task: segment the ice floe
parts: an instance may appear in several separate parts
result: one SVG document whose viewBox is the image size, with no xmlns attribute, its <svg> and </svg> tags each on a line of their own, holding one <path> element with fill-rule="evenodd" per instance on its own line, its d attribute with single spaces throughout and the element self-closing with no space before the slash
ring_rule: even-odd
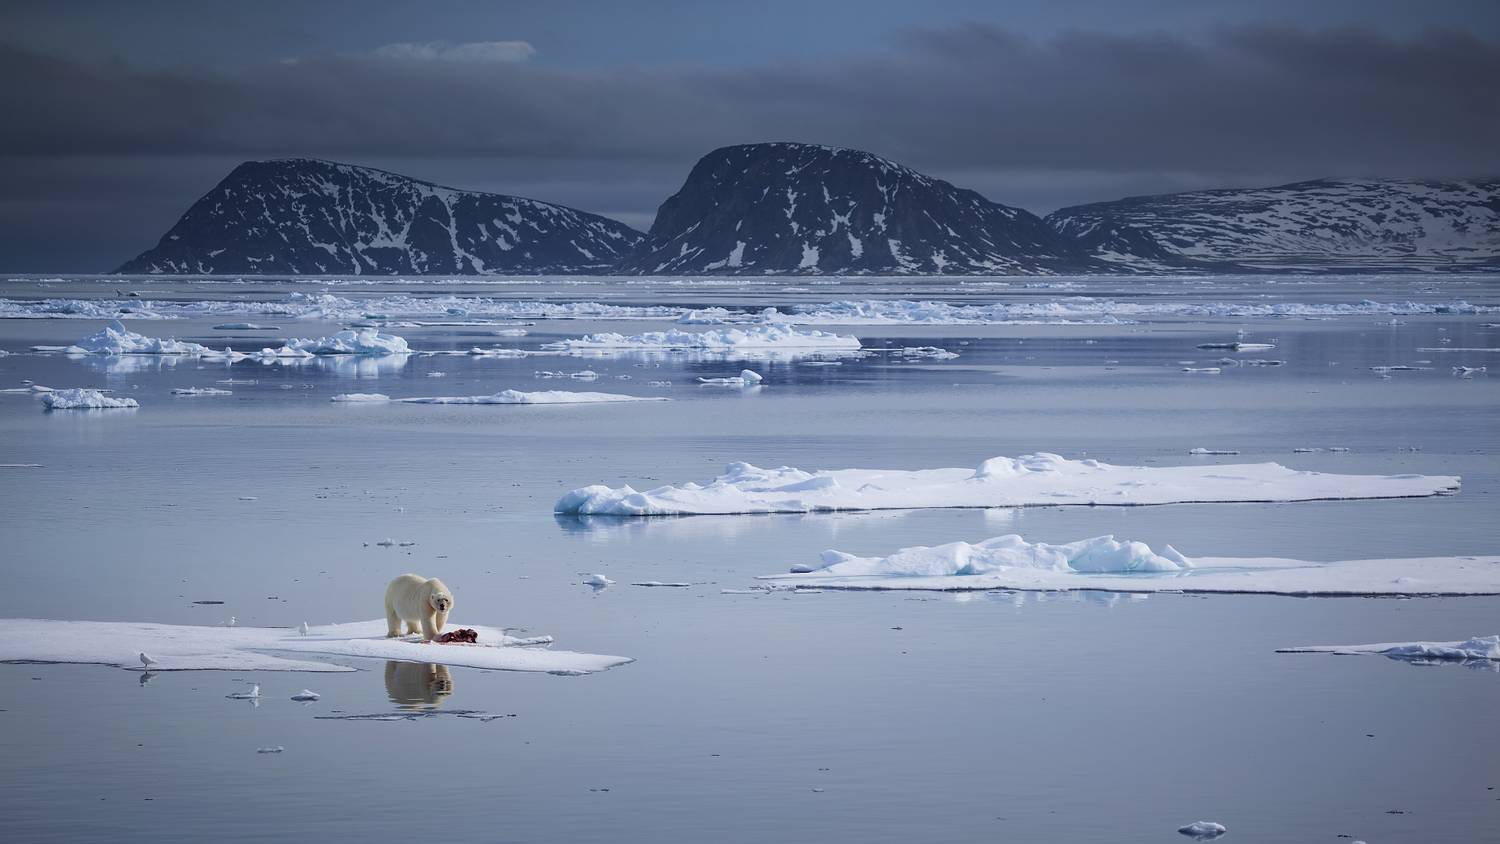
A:
<svg viewBox="0 0 1500 844">
<path fill-rule="evenodd" d="M 697 381 L 702 384 L 709 385 L 744 387 L 760 385 L 763 380 L 763 376 L 753 370 L 745 369 L 738 376 L 722 377 L 698 377 Z"/>
<path fill-rule="evenodd" d="M 87 337 L 64 349 L 66 353 L 76 355 L 152 355 L 200 357 L 229 355 L 231 350 L 214 350 L 201 344 L 146 336 L 129 330 L 116 319 L 96 333 Z"/>
<path fill-rule="evenodd" d="M 621 394 L 595 392 L 541 391 L 524 392 L 511 389 L 490 395 L 468 396 L 444 396 L 395 398 L 382 394 L 369 394 L 355 393 L 334 395 L 331 400 L 335 402 L 488 405 L 602 403 L 648 401 L 668 401 L 663 397 L 644 397 Z"/>
<path fill-rule="evenodd" d="M 223 323 L 212 326 L 213 329 L 218 330 L 250 331 L 253 330 L 279 330 L 279 326 L 273 325 L 266 325 L 247 322 L 235 322 L 231 323 Z"/>
<path fill-rule="evenodd" d="M 587 353 L 650 350 L 658 351 L 727 352 L 748 356 L 794 352 L 860 352 L 861 342 L 855 337 L 816 330 L 796 328 L 781 322 L 737 328 L 712 329 L 700 332 L 674 330 L 628 335 L 610 332 L 593 334 L 546 344 L 542 347 L 549 351 L 569 353 Z"/>
<path fill-rule="evenodd" d="M 90 389 L 64 389 L 42 393 L 42 400 L 47 410 L 86 409 L 121 409 L 138 408 L 139 404 L 134 398 L 109 396 L 98 390 Z"/>
<path fill-rule="evenodd" d="M 1106 536 L 1064 544 L 1032 543 L 1013 533 L 972 544 L 964 542 L 904 548 L 886 557 L 862 557 L 838 551 L 825 551 L 816 564 L 795 564 L 789 573 L 761 578 L 780 587 L 855 590 L 978 591 L 988 590 L 1225 593 L 1330 596 L 1500 595 L 1500 556 L 1446 557 L 1318 562 L 1278 558 L 1185 557 L 1169 544 L 1157 552 L 1142 542 L 1122 541 Z"/>
<path fill-rule="evenodd" d="M 994 457 L 973 468 L 914 470 L 849 469 L 808 471 L 789 467 L 763 469 L 744 462 L 730 464 L 721 476 L 702 484 L 692 482 L 639 491 L 631 487 L 588 486 L 567 492 L 554 506 L 557 513 L 627 516 L 772 513 L 927 508 L 978 508 L 1053 505 L 1141 505 L 1183 503 L 1293 501 L 1411 497 L 1457 493 L 1461 482 L 1457 476 L 1387 475 L 1344 475 L 1294 470 L 1276 463 L 1164 467 L 1116 466 L 1091 459 L 1070 460 L 1055 454 L 1041 453 L 1014 458 Z"/>
<path fill-rule="evenodd" d="M 1183 826 L 1178 829 L 1179 833 L 1197 840 L 1213 840 L 1227 834 L 1227 828 L 1222 824 L 1216 822 L 1199 820 Z"/>
<path fill-rule="evenodd" d="M 1189 450 L 1188 454 L 1201 456 L 1208 455 L 1238 455 L 1240 452 L 1236 450 L 1220 449 L 1212 449 L 1201 447 L 1196 447 Z"/>
<path fill-rule="evenodd" d="M 143 671 L 138 655 L 149 650 L 154 661 L 151 671 L 202 670 L 343 672 L 357 670 L 349 665 L 298 657 L 315 656 L 384 659 L 486 669 L 573 674 L 587 674 L 631 662 L 631 658 L 556 650 L 536 646 L 550 644 L 551 637 L 516 639 L 495 628 L 466 624 L 449 626 L 475 628 L 480 636 L 478 645 L 445 645 L 425 643 L 408 638 L 387 639 L 384 619 L 313 627 L 304 635 L 293 629 L 219 626 L 211 627 L 146 623 L 0 619 L 0 662 L 93 663 Z"/>
<path fill-rule="evenodd" d="M 411 351 L 405 339 L 396 335 L 383 333 L 375 328 L 345 329 L 331 336 L 316 338 L 290 339 L 279 349 L 263 349 L 256 357 L 302 357 L 324 355 L 358 355 L 379 356 L 407 354 Z"/>
<path fill-rule="evenodd" d="M 1492 635 L 1471 638 L 1463 641 L 1441 642 L 1405 642 L 1352 645 L 1301 646 L 1276 649 L 1278 653 L 1323 653 L 1343 655 L 1374 654 L 1415 661 L 1458 661 L 1481 660 L 1500 661 L 1500 635 Z"/>
<path fill-rule="evenodd" d="M 217 388 L 201 387 L 184 387 L 182 388 L 173 388 L 171 391 L 172 395 L 190 397 L 211 396 L 222 396 L 233 395 L 232 391 Z"/>
</svg>

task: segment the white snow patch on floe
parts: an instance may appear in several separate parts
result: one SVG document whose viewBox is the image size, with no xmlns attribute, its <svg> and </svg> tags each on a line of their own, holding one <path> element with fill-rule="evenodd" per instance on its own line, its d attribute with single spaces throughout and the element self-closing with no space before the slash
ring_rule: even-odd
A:
<svg viewBox="0 0 1500 844">
<path fill-rule="evenodd" d="M 201 387 L 183 387 L 181 388 L 174 388 L 170 391 L 173 395 L 190 397 L 207 396 L 223 396 L 232 395 L 232 391 L 217 388 Z"/>
<path fill-rule="evenodd" d="M 1275 463 L 1165 467 L 1116 466 L 1093 460 L 1071 460 L 1047 452 L 1014 458 L 998 457 L 984 461 L 977 469 L 951 468 L 920 470 L 853 469 L 808 471 L 789 467 L 763 469 L 744 462 L 729 464 L 724 474 L 704 484 L 690 482 L 643 491 L 595 485 L 576 489 L 560 497 L 554 508 L 559 513 L 626 516 L 771 513 L 928 508 L 980 508 L 1050 505 L 1144 505 L 1181 503 L 1294 501 L 1413 497 L 1456 493 L 1461 482 L 1457 476 L 1387 475 L 1343 475 L 1294 470 Z"/>
<path fill-rule="evenodd" d="M 1240 452 L 1236 450 L 1218 449 L 1212 449 L 1201 447 L 1196 447 L 1189 450 L 1188 454 L 1201 456 L 1206 455 L 1238 455 Z"/>
<path fill-rule="evenodd" d="M 506 390 L 490 395 L 393 398 L 383 394 L 368 394 L 356 393 L 335 395 L 330 400 L 335 402 L 368 403 L 452 404 L 473 405 L 558 404 L 625 402 L 646 401 L 668 401 L 662 397 L 643 397 L 620 394 L 594 392 L 542 391 L 525 392 L 514 390 Z"/>
<path fill-rule="evenodd" d="M 126 397 L 111 397 L 98 390 L 88 389 L 65 389 L 52 391 L 42 394 L 42 400 L 47 410 L 84 409 L 119 409 L 138 408 L 139 404 L 135 399 Z"/>
<path fill-rule="evenodd" d="M 1500 635 L 1492 635 L 1451 642 L 1405 642 L 1352 645 L 1301 646 L 1276 649 L 1278 653 L 1324 653 L 1344 655 L 1363 654 L 1376 654 L 1403 659 L 1430 661 L 1454 661 L 1483 660 L 1500 661 Z"/>
<path fill-rule="evenodd" d="M 589 654 L 527 646 L 550 643 L 551 638 L 517 639 L 496 628 L 450 622 L 449 628 L 470 627 L 479 633 L 479 645 L 426 644 L 411 638 L 387 639 L 384 619 L 309 628 L 306 636 L 291 628 L 210 627 L 146 623 L 0 619 L 0 662 L 93 663 L 142 671 L 138 654 L 149 651 L 154 662 L 151 671 L 200 670 L 344 672 L 357 669 L 329 662 L 294 658 L 288 654 L 397 660 L 486 669 L 577 674 L 596 672 L 633 661 L 626 657 Z"/>
<path fill-rule="evenodd" d="M 817 564 L 795 564 L 790 574 L 764 576 L 779 587 L 854 590 L 975 591 L 997 590 L 1221 593 L 1338 596 L 1500 595 L 1500 557 L 1448 557 L 1317 562 L 1277 558 L 1185 557 L 1168 544 L 1158 553 L 1143 543 L 1115 540 L 1111 535 L 1059 545 L 1028 542 L 1018 535 L 1005 535 L 974 544 L 958 542 L 940 546 L 904 548 L 887 557 L 861 557 L 837 551 L 825 551 Z"/>
<path fill-rule="evenodd" d="M 786 324 L 773 323 L 739 328 L 717 329 L 700 332 L 676 330 L 629 335 L 614 333 L 601 333 L 545 344 L 544 349 L 568 353 L 649 350 L 732 352 L 749 356 L 787 351 L 858 352 L 862 343 L 855 337 L 814 330 L 799 329 Z"/>
<path fill-rule="evenodd" d="M 697 377 L 698 382 L 705 385 L 734 386 L 743 387 L 759 385 L 763 380 L 763 376 L 752 370 L 746 369 L 741 371 L 740 376 L 722 377 Z"/>
</svg>

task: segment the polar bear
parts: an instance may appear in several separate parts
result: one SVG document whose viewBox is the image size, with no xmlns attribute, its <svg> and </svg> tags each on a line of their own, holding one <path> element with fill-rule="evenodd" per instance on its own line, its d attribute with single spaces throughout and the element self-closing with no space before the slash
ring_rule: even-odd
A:
<svg viewBox="0 0 1500 844">
<path fill-rule="evenodd" d="M 450 590 L 437 578 L 425 578 L 415 574 L 407 573 L 397 577 L 390 582 L 385 595 L 385 612 L 388 624 L 387 638 L 400 637 L 403 620 L 410 634 L 420 633 L 424 641 L 430 641 L 437 637 L 445 624 L 454 603 Z"/>
</svg>

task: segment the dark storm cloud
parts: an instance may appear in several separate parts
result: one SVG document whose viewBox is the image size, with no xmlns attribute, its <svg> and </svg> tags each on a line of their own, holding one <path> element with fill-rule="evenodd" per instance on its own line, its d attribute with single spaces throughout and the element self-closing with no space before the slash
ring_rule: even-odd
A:
<svg viewBox="0 0 1500 844">
<path fill-rule="evenodd" d="M 1352 28 L 1312 31 L 1281 27 L 1226 28 L 1202 37 L 1075 32 L 1041 40 L 975 24 L 914 31 L 862 58 L 743 67 L 668 66 L 578 70 L 525 62 L 425 61 L 423 52 L 320 56 L 229 70 L 141 70 L 117 63 L 83 63 L 0 46 L 0 179 L 26 172 L 59 174 L 59 185 L 36 185 L 36 200 L 87 193 L 87 183 L 67 184 L 68 159 L 117 162 L 116 184 L 139 172 L 138 200 L 155 209 L 169 192 L 180 209 L 199 194 L 199 169 L 244 158 L 309 155 L 387 166 L 460 186 L 530 195 L 645 222 L 698 156 L 718 145 L 764 140 L 799 140 L 865 148 L 978 188 L 997 201 L 1044 206 L 1115 197 L 1115 189 L 1162 190 L 1335 175 L 1440 176 L 1492 174 L 1500 169 L 1500 43 L 1445 32 L 1400 39 Z M 178 158 L 201 162 L 193 177 L 167 176 Z M 0 213 L 11 222 L 29 196 L 13 195 Z M 155 219 L 153 236 L 172 221 Z"/>
<path fill-rule="evenodd" d="M 1040 42 L 983 24 L 908 33 L 889 55 L 835 63 L 725 69 L 684 68 L 577 71 L 514 63 L 426 61 L 380 55 L 324 57 L 263 65 L 231 73 L 176 71 L 139 72 L 120 65 L 75 63 L 7 48 L 0 56 L 0 74 L 10 81 L 0 93 L 0 150 L 9 155 L 120 154 L 567 157 L 586 159 L 676 158 L 726 143 L 771 138 L 793 138 L 873 148 L 935 166 L 1054 167 L 1118 170 L 1171 167 L 1213 171 L 1357 169 L 1395 173 L 1477 171 L 1495 167 L 1500 135 L 1500 45 L 1459 34 L 1438 34 L 1402 41 L 1358 29 L 1310 32 L 1268 27 L 1229 29 L 1202 40 L 1175 36 L 1075 33 Z"/>
</svg>

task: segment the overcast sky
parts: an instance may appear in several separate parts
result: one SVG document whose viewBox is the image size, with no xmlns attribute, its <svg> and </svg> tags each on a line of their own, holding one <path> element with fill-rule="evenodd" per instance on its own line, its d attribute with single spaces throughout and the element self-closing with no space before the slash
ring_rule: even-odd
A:
<svg viewBox="0 0 1500 844">
<path fill-rule="evenodd" d="M 713 2 L 456 2 L 423 4 L 356 2 L 0 2 L 0 272 L 106 271 L 151 246 L 190 204 L 243 159 L 304 155 L 375 166 L 458 187 L 529 196 L 608 215 L 644 230 L 699 156 L 724 144 L 790 139 L 867 149 L 1038 214 L 1069 204 L 1185 189 L 1271 184 L 1328 176 L 1456 177 L 1500 175 L 1500 0 L 1405 2 L 1401 0 L 1074 2 L 922 2 L 771 0 L 725 7 Z"/>
</svg>

